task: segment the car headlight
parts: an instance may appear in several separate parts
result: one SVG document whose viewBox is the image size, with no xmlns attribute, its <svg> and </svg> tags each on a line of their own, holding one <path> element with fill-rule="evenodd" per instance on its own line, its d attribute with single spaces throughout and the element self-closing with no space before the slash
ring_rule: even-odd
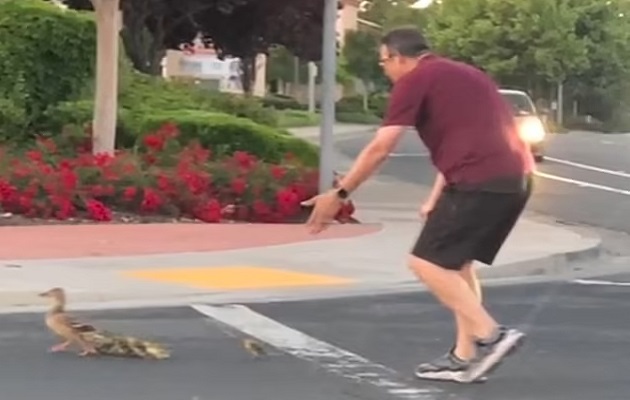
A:
<svg viewBox="0 0 630 400">
<path fill-rule="evenodd" d="M 542 141 L 545 137 L 546 134 L 545 129 L 540 119 L 536 118 L 527 118 L 520 124 L 519 129 L 519 134 L 523 140 L 529 143 L 533 143 Z"/>
</svg>

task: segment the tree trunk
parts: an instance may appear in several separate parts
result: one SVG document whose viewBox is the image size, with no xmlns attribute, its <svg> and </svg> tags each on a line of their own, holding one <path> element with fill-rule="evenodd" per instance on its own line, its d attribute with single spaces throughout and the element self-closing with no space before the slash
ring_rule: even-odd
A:
<svg viewBox="0 0 630 400">
<path fill-rule="evenodd" d="M 248 95 L 252 93 L 253 82 L 255 75 L 255 57 L 240 57 L 241 75 L 241 82 L 244 93 Z"/>
<path fill-rule="evenodd" d="M 158 19 L 155 25 L 156 32 L 153 35 L 146 26 L 147 20 L 151 14 L 151 7 L 155 3 L 151 0 L 132 0 L 121 4 L 124 19 L 123 28 L 121 34 L 126 52 L 133 64 L 134 68 L 143 73 L 154 75 L 160 75 L 161 71 L 161 60 L 164 31 L 164 25 L 161 17 L 154 17 Z"/>
<path fill-rule="evenodd" d="M 120 26 L 119 21 L 120 16 L 119 9 L 120 0 L 92 0 L 96 14 L 97 24 L 97 45 L 96 86 L 94 106 L 93 133 L 93 154 L 104 153 L 113 154 L 115 147 L 115 139 L 117 115 L 118 75 L 119 58 L 118 39 Z"/>
<path fill-rule="evenodd" d="M 361 79 L 362 91 L 363 109 L 366 114 L 369 110 L 369 94 L 368 85 L 367 81 Z"/>
</svg>

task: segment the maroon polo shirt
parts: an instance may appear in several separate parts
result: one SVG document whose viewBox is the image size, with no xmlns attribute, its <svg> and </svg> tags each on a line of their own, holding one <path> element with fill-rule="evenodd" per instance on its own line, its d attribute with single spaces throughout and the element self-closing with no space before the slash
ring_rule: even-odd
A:
<svg viewBox="0 0 630 400">
<path fill-rule="evenodd" d="M 429 151 L 433 163 L 451 185 L 482 186 L 486 183 L 507 178 L 519 178 L 532 172 L 535 164 L 529 147 L 519 136 L 516 123 L 511 110 L 491 78 L 481 71 L 469 65 L 431 54 L 420 60 L 417 67 L 398 80 L 393 87 L 382 126 L 414 126 Z"/>
</svg>

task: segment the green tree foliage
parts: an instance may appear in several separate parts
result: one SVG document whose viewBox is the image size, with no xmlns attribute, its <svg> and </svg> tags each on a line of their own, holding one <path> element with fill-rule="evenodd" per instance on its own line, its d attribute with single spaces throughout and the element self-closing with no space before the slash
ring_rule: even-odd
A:
<svg viewBox="0 0 630 400">
<path fill-rule="evenodd" d="M 576 35 L 585 41 L 588 52 L 589 66 L 584 71 L 569 78 L 576 99 L 580 106 L 579 112 L 583 114 L 589 114 L 600 120 L 609 122 L 613 127 L 617 125 L 628 126 L 627 109 L 630 105 L 630 57 L 630 3 L 622 1 L 611 1 L 593 2 L 585 0 L 574 0 L 573 5 L 579 13 L 579 17 L 576 23 Z"/>
<path fill-rule="evenodd" d="M 37 0 L 0 0 L 0 99 L 4 99 L 0 106 L 6 110 L 11 103 L 12 112 L 0 112 L 5 115 L 26 115 L 25 126 L 36 126 L 48 107 L 60 102 L 77 98 L 94 73 L 96 33 L 94 21 L 90 16 L 74 11 L 62 9 L 55 5 Z"/>
<path fill-rule="evenodd" d="M 527 89 L 538 98 L 554 99 L 558 83 L 563 82 L 565 90 L 565 111 L 570 111 L 575 99 L 580 113 L 589 114 L 614 126 L 630 122 L 626 109 L 630 101 L 630 58 L 630 3 L 623 0 L 609 0 L 598 2 L 587 0 L 444 0 L 426 11 L 428 18 L 427 32 L 435 49 L 444 54 L 476 65 L 492 74 L 501 84 Z"/>
<path fill-rule="evenodd" d="M 295 56 L 288 51 L 285 46 L 273 46 L 269 51 L 267 66 L 267 79 L 270 81 L 277 80 L 285 82 L 292 82 L 295 78 L 296 69 L 295 66 Z M 300 70 L 304 69 L 300 67 L 298 71 L 300 74 L 299 78 L 305 74 Z M 300 82 L 302 79 L 298 79 Z"/>
<path fill-rule="evenodd" d="M 125 0 L 120 3 L 123 16 L 123 28 L 121 33 L 125 50 L 134 67 L 141 72 L 155 75 L 159 75 L 161 71 L 160 63 L 166 49 L 178 48 L 183 43 L 191 42 L 197 34 L 198 30 L 192 17 L 197 11 L 217 6 L 218 1 L 188 0 L 173 1 L 161 0 Z M 59 0 L 72 9 L 93 11 L 93 6 L 91 0 Z M 248 0 L 223 0 L 224 8 L 233 4 L 239 5 Z"/>
<path fill-rule="evenodd" d="M 182 44 L 189 43 L 200 33 L 212 42 L 222 56 L 236 56 L 250 61 L 258 53 L 266 53 L 273 44 L 285 46 L 295 55 L 306 61 L 316 61 L 321 59 L 321 46 L 323 11 L 324 0 L 303 0 L 297 1 L 281 0 L 126 0 L 121 2 L 124 26 L 122 34 L 125 48 L 136 69 L 146 73 L 159 74 L 159 62 L 166 49 L 178 49 Z M 61 0 L 71 8 L 93 10 L 90 0 Z"/>
<path fill-rule="evenodd" d="M 379 61 L 378 50 L 380 38 L 377 34 L 369 31 L 352 31 L 347 33 L 343 50 L 343 56 L 346 61 L 346 67 L 351 74 L 366 83 L 379 81 L 383 75 L 379 65 Z"/>
<path fill-rule="evenodd" d="M 571 6 L 568 0 L 460 0 L 458 1 L 445 1 L 433 10 L 427 29 L 433 45 L 439 52 L 471 63 L 484 69 L 504 84 L 519 86 L 532 90 L 546 88 L 547 84 L 563 81 L 569 76 L 584 70 L 588 65 L 586 42 L 575 34 L 575 25 L 579 15 Z"/>
<path fill-rule="evenodd" d="M 409 8 L 416 0 L 372 0 L 364 4 L 365 11 L 360 12 L 360 17 L 366 20 L 379 24 L 385 29 L 390 29 L 394 27 L 406 25 L 412 25 L 423 29 L 429 16 L 428 10 L 420 10 Z"/>
<path fill-rule="evenodd" d="M 347 33 L 343 50 L 343 57 L 347 71 L 353 76 L 361 81 L 365 90 L 363 93 L 363 106 L 364 110 L 368 110 L 368 97 L 371 86 L 382 87 L 386 82 L 382 71 L 379 65 L 378 46 L 379 48 L 379 35 L 370 31 L 354 31 Z"/>
</svg>

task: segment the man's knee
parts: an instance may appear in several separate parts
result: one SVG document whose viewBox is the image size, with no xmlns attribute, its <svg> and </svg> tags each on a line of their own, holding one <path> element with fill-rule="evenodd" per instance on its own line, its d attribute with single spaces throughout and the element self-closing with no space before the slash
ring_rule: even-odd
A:
<svg viewBox="0 0 630 400">
<path fill-rule="evenodd" d="M 463 263 L 463 264 L 458 270 L 462 276 L 468 276 L 473 274 L 473 261 L 467 261 Z"/>
<path fill-rule="evenodd" d="M 469 273 L 470 271 L 471 262 L 461 262 L 455 261 L 451 262 L 445 261 L 447 260 L 442 261 L 438 259 L 433 260 L 429 257 L 424 258 L 413 254 L 409 254 L 407 264 L 412 271 L 418 274 L 422 274 L 426 271 L 434 270 L 449 271 L 463 273 L 465 267 Z"/>
</svg>

